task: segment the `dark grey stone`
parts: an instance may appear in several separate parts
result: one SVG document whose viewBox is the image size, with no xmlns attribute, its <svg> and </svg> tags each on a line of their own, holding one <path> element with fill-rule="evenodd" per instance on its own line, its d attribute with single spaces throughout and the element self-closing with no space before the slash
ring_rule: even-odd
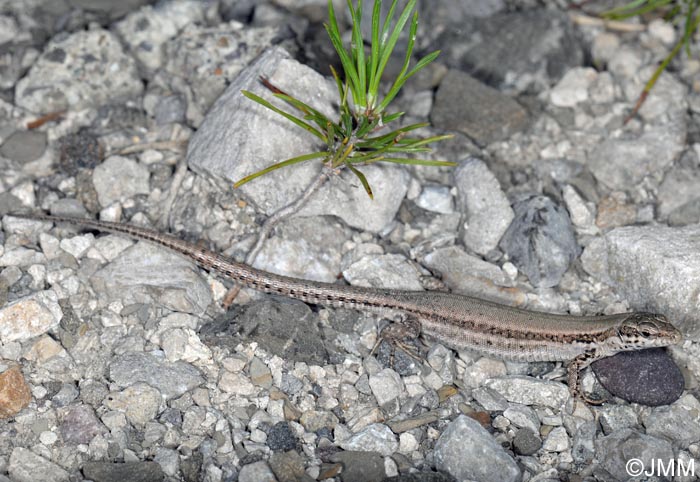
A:
<svg viewBox="0 0 700 482">
<path fill-rule="evenodd" d="M 522 11 L 501 13 L 475 21 L 463 21 L 449 28 L 436 40 L 435 45 L 443 49 L 441 59 L 449 65 L 463 70 L 478 78 L 486 80 L 489 84 L 516 90 L 520 92 L 529 91 L 539 92 L 554 84 L 571 68 L 583 64 L 583 51 L 566 13 L 552 9 L 534 9 Z"/>
<path fill-rule="evenodd" d="M 684 379 L 680 370 L 665 350 L 661 348 L 655 348 L 646 350 L 623 352 L 597 361 L 592 364 L 592 368 L 601 384 L 612 394 L 628 401 L 650 406 L 669 405 L 680 397 L 685 387 Z"/>
<path fill-rule="evenodd" d="M 203 461 L 203 456 L 200 451 L 196 451 L 190 457 L 181 457 L 180 468 L 183 478 L 187 482 L 198 482 L 202 479 L 199 477 Z"/>
<path fill-rule="evenodd" d="M 55 407 L 63 407 L 68 405 L 74 400 L 78 397 L 79 393 L 77 387 L 72 383 L 64 383 L 59 392 L 51 399 Z"/>
<path fill-rule="evenodd" d="M 536 195 L 518 202 L 514 206 L 515 218 L 503 236 L 499 245 L 509 256 L 511 261 L 527 276 L 532 284 L 537 287 L 552 287 L 558 284 L 571 263 L 580 253 L 571 221 L 565 208 L 557 204 L 548 196 Z"/>
<path fill-rule="evenodd" d="M 208 345 L 228 346 L 232 348 L 243 339 L 257 342 L 267 351 L 289 360 L 323 365 L 329 357 L 328 353 L 332 348 L 332 343 L 327 342 L 325 334 L 320 328 L 316 316 L 305 303 L 279 298 L 271 298 L 251 303 L 242 308 L 240 312 L 230 313 L 202 327 L 199 334 L 203 342 Z"/>
<path fill-rule="evenodd" d="M 154 111 L 156 123 L 160 125 L 171 123 L 184 123 L 187 104 L 186 99 L 181 95 L 174 94 L 172 95 L 162 97 L 155 107 Z"/>
<path fill-rule="evenodd" d="M 18 211 L 18 207 L 22 205 L 21 201 L 15 196 L 8 192 L 0 193 L 0 216 L 4 216 L 7 214 Z M 4 239 L 0 238 L 0 241 L 4 241 Z"/>
<path fill-rule="evenodd" d="M 436 128 L 463 132 L 478 144 L 484 146 L 497 141 L 507 139 L 515 133 L 525 129 L 529 123 L 529 116 L 523 107 L 510 97 L 484 84 L 467 74 L 458 70 L 451 69 L 443 79 L 437 91 L 430 119 Z"/>
<path fill-rule="evenodd" d="M 0 148 L 0 155 L 7 158 L 11 159 L 20 163 L 27 163 L 36 160 L 45 152 L 47 144 L 46 132 L 38 131 L 16 131 L 7 138 Z"/>
<path fill-rule="evenodd" d="M 159 464 L 151 461 L 118 463 L 89 461 L 84 464 L 82 471 L 85 478 L 93 480 L 95 482 L 159 482 L 164 480 L 165 476 Z"/>
<path fill-rule="evenodd" d="M 305 473 L 305 460 L 297 451 L 290 450 L 283 453 L 275 453 L 271 455 L 268 461 L 269 467 L 274 473 L 279 482 L 313 482 L 316 480 Z"/>
<path fill-rule="evenodd" d="M 696 199 L 681 206 L 669 214 L 668 221 L 669 225 L 674 226 L 683 226 L 700 222 L 700 199 Z"/>
<path fill-rule="evenodd" d="M 526 428 L 522 428 L 517 431 L 513 440 L 513 450 L 520 455 L 531 455 L 537 452 L 542 447 L 542 439 L 530 429 Z"/>
<path fill-rule="evenodd" d="M 69 4 L 76 8 L 80 8 L 111 20 L 117 19 L 132 11 L 137 10 L 142 6 L 155 3 L 155 0 L 122 0 L 118 2 L 111 0 L 68 0 Z"/>
<path fill-rule="evenodd" d="M 384 479 L 385 470 L 383 457 L 378 453 L 373 452 L 351 451 L 342 451 L 334 454 L 329 458 L 331 462 L 343 464 L 343 470 L 339 477 L 343 482 L 366 481 L 380 481 Z"/>
<path fill-rule="evenodd" d="M 383 479 L 383 482 L 455 482 L 458 480 L 448 474 L 441 472 L 419 472 L 415 473 L 407 473 Z"/>
<path fill-rule="evenodd" d="M 286 421 L 276 423 L 267 434 L 267 444 L 270 449 L 274 451 L 286 451 L 295 449 L 298 443 L 298 441 L 294 433 Z"/>
<path fill-rule="evenodd" d="M 68 134 L 57 141 L 59 154 L 59 164 L 61 169 L 70 175 L 74 175 L 80 170 L 94 168 L 102 159 L 104 155 L 104 150 L 94 133 L 86 129 L 82 129 L 75 133 Z"/>
<path fill-rule="evenodd" d="M 182 413 L 179 409 L 173 408 L 166 408 L 160 416 L 158 420 L 162 423 L 169 423 L 176 427 L 181 427 L 183 419 Z"/>
</svg>

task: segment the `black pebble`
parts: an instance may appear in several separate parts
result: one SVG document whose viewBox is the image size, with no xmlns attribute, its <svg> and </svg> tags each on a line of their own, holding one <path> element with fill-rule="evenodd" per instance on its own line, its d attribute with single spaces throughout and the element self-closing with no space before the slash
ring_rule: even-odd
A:
<svg viewBox="0 0 700 482">
<path fill-rule="evenodd" d="M 684 379 L 680 370 L 664 348 L 654 348 L 647 350 L 624 352 L 597 361 L 592 364 L 592 368 L 598 379 L 605 389 L 614 395 L 628 401 L 650 406 L 658 406 L 671 404 L 680 397 L 684 389 Z"/>
</svg>

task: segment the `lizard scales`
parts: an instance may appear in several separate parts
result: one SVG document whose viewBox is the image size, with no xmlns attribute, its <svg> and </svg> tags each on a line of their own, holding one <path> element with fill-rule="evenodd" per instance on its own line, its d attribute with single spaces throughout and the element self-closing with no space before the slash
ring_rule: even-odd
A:
<svg viewBox="0 0 700 482">
<path fill-rule="evenodd" d="M 663 315 L 641 312 L 596 316 L 576 316 L 538 312 L 512 307 L 473 297 L 442 292 L 414 291 L 348 286 L 313 281 L 279 275 L 257 269 L 169 235 L 145 228 L 124 224 L 87 219 L 36 214 L 17 214 L 18 217 L 55 222 L 63 222 L 87 228 L 123 234 L 136 239 L 149 241 L 177 252 L 192 260 L 205 269 L 218 272 L 245 286 L 261 291 L 297 299 L 307 303 L 374 311 L 397 311 L 417 319 L 421 333 L 453 349 L 474 351 L 484 355 L 508 360 L 528 362 L 539 361 L 569 361 L 568 378 L 570 392 L 574 398 L 580 396 L 590 403 L 597 402 L 584 397 L 578 390 L 579 372 L 595 360 L 621 352 L 668 346 L 682 341 L 682 335 Z"/>
</svg>

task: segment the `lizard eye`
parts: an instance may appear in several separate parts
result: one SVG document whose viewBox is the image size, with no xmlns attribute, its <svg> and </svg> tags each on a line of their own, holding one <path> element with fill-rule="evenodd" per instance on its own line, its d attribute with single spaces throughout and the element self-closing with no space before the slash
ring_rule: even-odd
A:
<svg viewBox="0 0 700 482">
<path fill-rule="evenodd" d="M 638 325 L 638 330 L 641 335 L 648 338 L 658 333 L 658 329 L 656 325 L 652 323 L 648 322 L 643 322 Z"/>
</svg>

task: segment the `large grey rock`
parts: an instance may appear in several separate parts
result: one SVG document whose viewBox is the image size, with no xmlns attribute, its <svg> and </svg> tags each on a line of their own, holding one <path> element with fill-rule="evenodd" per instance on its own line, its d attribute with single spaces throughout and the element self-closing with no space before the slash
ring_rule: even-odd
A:
<svg viewBox="0 0 700 482">
<path fill-rule="evenodd" d="M 608 272 L 619 293 L 627 299 L 632 307 L 663 313 L 680 329 L 690 337 L 700 337 L 699 315 L 700 311 L 700 300 L 697 295 L 697 286 L 700 286 L 700 258 L 697 254 L 700 250 L 700 225 L 695 225 L 675 228 L 662 226 L 624 227 L 614 229 L 606 234 Z"/>
<path fill-rule="evenodd" d="M 686 135 L 687 129 L 684 121 L 680 119 L 657 126 L 649 126 L 644 132 L 637 136 L 627 135 L 623 137 L 606 139 L 595 148 L 588 156 L 588 164 L 591 171 L 599 182 L 611 189 L 624 190 L 633 190 L 645 176 L 660 172 L 669 167 L 680 155 L 686 146 Z"/>
<path fill-rule="evenodd" d="M 665 177 L 658 190 L 659 212 L 659 216 L 662 220 L 668 218 L 670 222 L 689 205 L 700 200 L 700 173 L 696 167 L 683 167 L 673 168 L 667 172 Z"/>
<path fill-rule="evenodd" d="M 164 44 L 179 33 L 185 26 L 191 23 L 203 23 L 205 14 L 206 3 L 195 0 L 186 0 L 184 1 L 176 1 L 160 2 L 155 7 L 148 5 L 130 13 L 122 20 L 116 23 L 114 27 L 116 32 L 127 46 L 130 52 L 139 62 L 146 71 L 152 72 L 161 67 L 164 60 Z"/>
<path fill-rule="evenodd" d="M 21 163 L 27 163 L 36 160 L 46 151 L 47 139 L 46 132 L 36 131 L 15 131 L 5 140 L 0 147 L 0 155 Z"/>
<path fill-rule="evenodd" d="M 37 454 L 26 448 L 21 447 L 17 447 L 13 449 L 9 459 L 8 471 L 12 481 L 21 482 L 33 482 L 39 480 L 50 482 L 66 482 L 70 479 L 68 472 L 56 464 Z"/>
<path fill-rule="evenodd" d="M 162 85 L 167 89 L 184 97 L 187 102 L 186 119 L 191 126 L 200 126 L 205 114 L 227 87 L 245 67 L 267 48 L 277 42 L 276 37 L 283 37 L 277 28 L 248 28 L 235 21 L 227 24 L 221 24 L 211 27 L 190 23 L 175 37 L 164 43 L 164 67 L 154 80 L 154 85 Z M 229 115 L 236 118 L 240 113 L 233 111 Z M 257 77 L 250 82 L 259 82 Z"/>
<path fill-rule="evenodd" d="M 674 460 L 674 448 L 669 441 L 639 433 L 631 429 L 624 429 L 602 438 L 595 440 L 595 447 L 594 474 L 598 480 L 612 480 L 625 481 L 630 479 L 630 467 L 637 469 L 641 466 L 646 470 L 652 467 L 652 463 L 664 462 Z M 641 465 L 631 466 L 627 464 L 634 458 L 640 461 Z"/>
<path fill-rule="evenodd" d="M 269 91 L 259 83 L 259 76 L 265 76 L 276 86 L 310 104 L 333 119 L 337 116 L 331 102 L 338 96 L 333 86 L 321 75 L 290 58 L 284 50 L 276 48 L 267 51 L 239 75 L 212 107 L 199 129 L 191 139 L 187 156 L 189 165 L 196 171 L 234 182 L 265 167 L 288 158 L 324 149 L 315 137 L 274 113 L 243 96 L 240 91 L 245 88 L 265 98 L 271 99 Z M 298 214 L 302 216 L 336 215 L 352 227 L 377 232 L 392 220 L 407 190 L 408 174 L 401 167 L 373 165 L 361 168 L 376 193 L 373 201 L 369 198 L 352 174 L 344 172 L 339 179 L 334 177 L 319 190 Z M 320 162 L 309 162 L 277 170 L 242 186 L 241 191 L 267 214 L 271 214 L 296 199 L 319 173 Z"/>
<path fill-rule="evenodd" d="M 475 420 L 464 415 L 460 415 L 447 426 L 435 444 L 434 454 L 436 468 L 448 473 L 458 480 L 473 480 L 479 482 L 495 481 L 510 482 L 520 481 L 521 475 L 520 469 L 514 460 L 508 455 L 500 444 Z"/>
<path fill-rule="evenodd" d="M 431 120 L 435 127 L 442 129 L 463 132 L 482 147 L 494 142 L 507 139 L 517 132 L 525 129 L 529 123 L 529 116 L 523 107 L 510 97 L 468 75 L 461 71 L 454 69 L 448 72 L 441 82 L 435 97 L 435 101 L 431 114 Z"/>
<path fill-rule="evenodd" d="M 254 265 L 257 268 L 290 276 L 318 281 L 335 282 L 341 269 L 341 249 L 343 244 L 350 236 L 349 230 L 345 228 L 332 218 L 325 218 L 329 221 L 324 223 L 324 218 L 299 218 L 286 221 L 275 229 L 275 234 L 265 242 L 264 246 L 256 258 Z"/>
<path fill-rule="evenodd" d="M 143 90 L 143 84 L 139 77 L 135 61 L 129 56 L 125 54 L 120 43 L 114 34 L 101 28 L 87 31 L 80 31 L 67 36 L 58 36 L 48 44 L 27 75 L 17 83 L 15 91 L 15 100 L 18 105 L 34 113 L 40 113 L 96 107 L 109 102 L 139 96 Z"/>
<path fill-rule="evenodd" d="M 513 289 L 513 281 L 497 266 L 467 253 L 455 245 L 435 250 L 424 257 L 422 263 L 436 275 L 440 275 L 443 282 L 455 292 L 467 295 L 476 296 L 511 305 L 521 305 L 526 302 L 526 298 L 520 290 Z"/>
<path fill-rule="evenodd" d="M 700 424 L 698 418 L 697 411 L 700 407 L 697 399 L 689 393 L 674 404 L 656 408 L 648 415 L 644 421 L 646 432 L 649 435 L 672 441 L 678 446 L 684 449 L 700 440 Z"/>
<path fill-rule="evenodd" d="M 551 287 L 557 285 L 573 260 L 578 256 L 580 250 L 566 209 L 555 203 L 550 197 L 538 195 L 520 201 L 514 205 L 515 218 L 501 240 L 500 246 L 509 256 L 512 262 L 526 275 L 534 286 L 543 287 Z"/>
<path fill-rule="evenodd" d="M 475 158 L 469 158 L 455 169 L 454 173 L 455 185 L 458 191 L 458 206 L 463 215 L 463 223 L 460 229 L 462 241 L 466 247 L 483 256 L 497 247 L 498 243 L 513 219 L 514 214 L 506 195 L 501 189 L 499 182 L 483 161 Z"/>
<path fill-rule="evenodd" d="M 176 362 L 172 363 L 153 353 L 142 353 L 129 353 L 116 357 L 109 366 L 109 378 L 122 388 L 127 387 L 139 382 L 145 383 L 159 390 L 167 400 L 175 398 L 196 387 L 204 382 L 200 372 L 190 364 L 183 362 Z"/>
<path fill-rule="evenodd" d="M 489 79 L 490 83 L 520 92 L 531 90 L 540 91 L 552 86 L 569 68 L 583 64 L 583 51 L 575 35 L 566 13 L 552 9 L 531 9 L 522 11 L 498 13 L 490 17 L 469 22 L 463 17 L 455 17 L 456 24 L 445 31 L 435 43 L 443 49 L 442 60 L 452 67 L 461 69 L 478 78 Z"/>
<path fill-rule="evenodd" d="M 176 254 L 145 242 L 139 243 L 128 249 L 120 256 L 90 277 L 95 291 L 109 303 L 118 292 L 119 299 L 124 303 L 156 303 L 170 310 L 200 315 L 205 312 L 212 299 L 211 291 L 207 283 L 199 274 L 191 262 Z"/>
</svg>

